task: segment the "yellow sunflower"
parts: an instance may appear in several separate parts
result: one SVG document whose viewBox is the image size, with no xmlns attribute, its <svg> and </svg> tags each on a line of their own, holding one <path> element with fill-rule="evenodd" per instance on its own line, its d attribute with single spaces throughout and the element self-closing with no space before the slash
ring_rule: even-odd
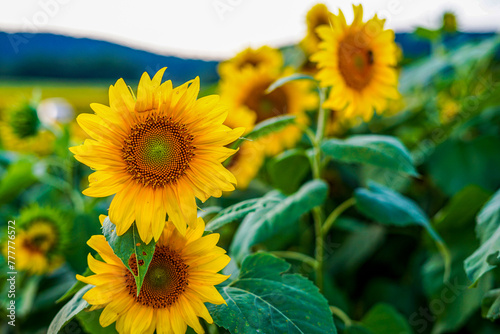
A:
<svg viewBox="0 0 500 334">
<path fill-rule="evenodd" d="M 265 154 L 263 145 L 257 141 L 244 141 L 240 146 L 238 152 L 232 157 L 227 167 L 230 172 L 234 175 L 237 181 L 237 188 L 243 190 L 247 188 L 251 180 L 255 178 L 264 161 Z"/>
<path fill-rule="evenodd" d="M 204 303 L 223 304 L 225 301 L 214 286 L 226 280 L 228 276 L 218 274 L 230 261 L 224 250 L 216 245 L 219 239 L 219 234 L 212 234 L 202 237 L 205 225 L 202 219 L 198 218 L 199 222 L 194 227 L 189 226 L 184 237 L 172 224 L 167 224 L 156 246 L 155 251 L 138 297 L 134 277 L 113 252 L 103 235 L 94 236 L 88 241 L 88 245 L 97 251 L 105 262 L 98 261 L 89 254 L 88 259 L 89 268 L 96 274 L 88 277 L 77 276 L 78 280 L 95 286 L 82 297 L 93 306 L 92 309 L 104 308 L 99 320 L 102 327 L 106 327 L 116 321 L 116 329 L 120 334 L 133 333 L 152 333 L 156 330 L 157 334 L 174 333 L 185 333 L 188 325 L 198 333 L 204 332 L 198 318 L 201 317 L 209 323 L 213 321 Z M 133 255 L 130 262 L 132 270 L 138 269 Z"/>
<path fill-rule="evenodd" d="M 0 123 L 0 140 L 2 145 L 5 150 L 27 153 L 32 153 L 41 156 L 49 155 L 53 150 L 53 146 L 55 139 L 54 134 L 46 129 L 42 126 L 37 114 L 36 106 L 27 102 L 23 102 L 7 111 Z"/>
<path fill-rule="evenodd" d="M 124 234 L 135 220 L 142 240 L 147 243 L 153 238 L 157 241 L 164 229 L 166 213 L 181 233 L 185 235 L 187 222 L 196 222 L 197 207 L 195 197 L 203 201 L 211 196 L 220 197 L 223 191 L 233 191 L 236 178 L 221 164 L 236 151 L 223 146 L 236 140 L 243 132 L 242 128 L 232 129 L 222 124 L 226 120 L 227 109 L 220 105 L 218 96 L 213 95 L 197 99 L 200 86 L 199 77 L 176 88 L 168 81 L 160 84 L 165 68 L 159 71 L 151 81 L 148 74 L 144 73 L 139 84 L 136 101 L 122 78 L 110 89 L 110 107 L 99 104 L 91 104 L 95 114 L 80 114 L 77 119 L 78 123 L 93 139 L 86 140 L 84 144 L 70 149 L 78 160 L 97 171 L 89 176 L 90 185 L 83 193 L 88 196 L 103 197 L 115 194 L 109 209 L 110 219 L 116 224 L 118 236 Z"/>
<path fill-rule="evenodd" d="M 225 124 L 235 124 L 240 119 L 254 119 L 256 124 L 273 117 L 283 115 L 295 115 L 297 124 L 302 125 L 307 124 L 308 120 L 305 111 L 315 107 L 317 103 L 317 97 L 311 90 L 310 81 L 292 81 L 276 89 L 270 93 L 266 93 L 267 88 L 280 77 L 289 75 L 294 72 L 289 68 L 282 73 L 274 73 L 261 69 L 250 71 L 245 71 L 222 80 L 220 84 L 221 99 L 232 109 Z M 286 148 L 292 147 L 301 137 L 300 127 L 296 125 L 290 125 L 282 130 L 271 134 L 258 141 L 263 144 L 265 152 L 269 155 L 274 155 Z"/>
<path fill-rule="evenodd" d="M 69 230 L 68 218 L 63 216 L 60 212 L 55 209 L 48 207 L 40 207 L 35 205 L 24 209 L 16 222 L 17 231 L 15 241 L 15 246 L 16 269 L 30 273 L 40 275 L 45 273 L 49 273 L 58 268 L 64 263 L 64 257 L 63 255 L 67 242 Z M 8 242 L 6 242 L 3 251 L 6 258 L 9 254 Z"/>
<path fill-rule="evenodd" d="M 244 70 L 263 69 L 270 71 L 279 71 L 283 64 L 283 59 L 279 50 L 267 46 L 263 46 L 257 49 L 248 48 L 242 51 L 232 58 L 219 64 L 219 73 L 222 77 L 231 76 Z"/>
<path fill-rule="evenodd" d="M 308 55 L 315 53 L 319 50 L 318 46 L 321 40 L 316 29 L 321 26 L 330 26 L 330 14 L 331 14 L 326 5 L 322 4 L 316 4 L 309 10 L 306 16 L 307 32 L 305 37 L 299 44 Z"/>
<path fill-rule="evenodd" d="M 397 88 L 398 79 L 395 67 L 397 63 L 396 56 L 396 45 L 394 41 L 394 32 L 390 30 L 384 30 L 384 20 L 378 19 L 376 15 L 367 22 L 363 22 L 363 10 L 361 5 L 353 6 L 354 12 L 354 19 L 351 25 L 347 25 L 344 15 L 340 9 L 338 15 L 331 14 L 330 19 L 332 26 L 322 26 L 317 29 L 318 33 L 322 40 L 319 46 L 320 50 L 311 56 L 311 60 L 318 63 L 319 71 L 317 77 L 322 87 L 331 87 L 328 99 L 324 102 L 324 107 L 337 110 L 342 113 L 341 118 L 361 118 L 366 122 L 372 118 L 374 109 L 379 113 L 385 111 L 388 99 L 397 99 L 399 95 Z"/>
</svg>

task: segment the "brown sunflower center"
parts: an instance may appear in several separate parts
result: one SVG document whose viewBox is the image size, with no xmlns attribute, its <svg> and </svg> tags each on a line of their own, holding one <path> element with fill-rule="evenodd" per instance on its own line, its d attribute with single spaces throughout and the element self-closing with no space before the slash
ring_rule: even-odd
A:
<svg viewBox="0 0 500 334">
<path fill-rule="evenodd" d="M 346 83 L 350 87 L 358 91 L 363 89 L 371 82 L 373 75 L 374 55 L 371 49 L 364 33 L 360 32 L 357 32 L 352 34 L 347 35 L 344 39 L 340 41 L 338 51 L 338 64 L 340 72 Z"/>
<path fill-rule="evenodd" d="M 24 239 L 23 243 L 23 247 L 28 248 L 31 252 L 42 253 L 46 253 L 53 249 L 56 243 L 56 239 L 57 233 L 53 227 L 51 222 L 42 221 L 39 221 L 32 223 L 27 232 L 27 238 Z"/>
<path fill-rule="evenodd" d="M 245 105 L 257 114 L 256 121 L 258 123 L 264 120 L 277 116 L 285 114 L 288 112 L 288 98 L 286 93 L 282 87 L 280 87 L 268 94 L 265 91 L 271 82 L 264 82 L 266 83 L 254 87 L 249 93 L 243 103 Z"/>
<path fill-rule="evenodd" d="M 256 55 L 252 54 L 249 54 L 241 61 L 238 67 L 240 70 L 247 66 L 257 67 L 262 61 L 262 59 Z"/>
<path fill-rule="evenodd" d="M 165 308 L 176 302 L 179 297 L 185 290 L 188 284 L 188 267 L 184 262 L 179 254 L 165 246 L 157 246 L 144 280 L 141 290 L 138 296 L 136 295 L 137 291 L 134 277 L 130 271 L 126 270 L 126 284 L 130 294 L 135 298 L 136 302 L 140 303 L 145 306 L 156 308 Z M 129 260 L 129 265 L 134 273 L 137 273 L 136 258 L 134 254 Z"/>
<path fill-rule="evenodd" d="M 188 133 L 186 126 L 177 122 L 173 122 L 170 117 L 162 116 L 149 116 L 146 120 L 138 124 L 133 127 L 130 134 L 126 140 L 122 149 L 122 155 L 127 165 L 127 170 L 132 177 L 134 179 L 146 186 L 150 185 L 154 188 L 161 187 L 171 183 L 175 183 L 185 172 L 189 168 L 189 164 L 194 154 L 193 136 Z"/>
</svg>

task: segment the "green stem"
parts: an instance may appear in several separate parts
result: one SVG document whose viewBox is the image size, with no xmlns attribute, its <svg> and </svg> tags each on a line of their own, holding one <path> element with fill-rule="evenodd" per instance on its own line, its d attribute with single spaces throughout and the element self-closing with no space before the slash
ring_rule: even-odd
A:
<svg viewBox="0 0 500 334">
<path fill-rule="evenodd" d="M 439 252 L 440 252 L 444 262 L 444 276 L 443 281 L 445 282 L 449 282 L 450 277 L 451 273 L 451 256 L 449 250 L 444 242 L 440 241 L 439 240 L 436 244 L 438 248 Z"/>
<path fill-rule="evenodd" d="M 339 318 L 344 323 L 346 327 L 348 327 L 352 325 L 352 321 L 346 313 L 339 308 L 334 306 L 330 306 L 330 311 L 331 309 L 332 314 Z"/>
<path fill-rule="evenodd" d="M 323 107 L 323 105 L 326 95 L 326 89 L 322 87 L 319 91 L 319 105 L 317 125 L 316 133 L 313 141 L 314 155 L 312 163 L 313 176 L 316 180 L 321 178 L 321 143 L 324 137 L 326 126 L 326 113 Z M 324 246 L 323 221 L 323 217 L 321 207 L 314 207 L 312 211 L 314 221 L 316 241 L 315 250 L 316 267 L 315 268 L 316 283 L 321 291 L 323 288 Z"/>
<path fill-rule="evenodd" d="M 316 268 L 317 264 L 316 260 L 313 258 L 309 256 L 302 253 L 290 251 L 274 251 L 270 253 L 272 254 L 282 258 L 300 261 L 307 264 L 313 268 Z"/>
<path fill-rule="evenodd" d="M 352 197 L 342 203 L 333 210 L 327 218 L 324 223 L 322 228 L 322 232 L 325 236 L 326 235 L 337 219 L 343 212 L 352 206 L 355 205 L 356 201 L 354 197 Z"/>
<path fill-rule="evenodd" d="M 324 257 L 324 236 L 322 232 L 322 223 L 323 221 L 322 216 L 322 212 L 321 207 L 315 207 L 312 212 L 314 220 L 315 231 L 316 239 L 315 255 L 316 265 L 315 269 L 316 279 L 316 284 L 321 291 L 323 288 L 323 271 L 324 263 L 323 265 Z"/>
</svg>

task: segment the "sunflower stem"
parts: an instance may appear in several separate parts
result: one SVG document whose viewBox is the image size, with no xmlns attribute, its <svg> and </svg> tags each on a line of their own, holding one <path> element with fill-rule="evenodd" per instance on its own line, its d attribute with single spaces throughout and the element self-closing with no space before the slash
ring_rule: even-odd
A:
<svg viewBox="0 0 500 334">
<path fill-rule="evenodd" d="M 355 205 L 356 201 L 354 197 L 352 197 L 342 203 L 333 210 L 327 218 L 322 228 L 323 230 L 323 234 L 326 235 L 330 229 L 334 224 L 340 215 L 346 210 L 352 206 Z"/>
<path fill-rule="evenodd" d="M 352 325 L 352 321 L 348 315 L 342 310 L 339 308 L 334 306 L 330 306 L 330 311 L 331 309 L 332 314 L 339 318 L 344 323 L 346 327 L 348 327 Z"/>
<path fill-rule="evenodd" d="M 296 260 L 304 263 L 307 264 L 313 268 L 316 268 L 317 264 L 317 261 L 313 258 L 302 253 L 290 251 L 274 251 L 269 253 L 279 257 L 287 259 Z"/>
<path fill-rule="evenodd" d="M 313 143 L 314 151 L 314 156 L 312 160 L 313 177 L 316 179 L 321 179 L 321 143 L 323 140 L 325 134 L 326 124 L 326 112 L 323 106 L 326 95 L 326 88 L 321 88 L 319 91 L 319 106 L 316 132 Z M 316 241 L 315 250 L 315 255 L 316 265 L 315 269 L 316 283 L 320 290 L 323 290 L 324 248 L 323 217 L 321 206 L 313 208 L 312 213 L 314 221 Z"/>
</svg>

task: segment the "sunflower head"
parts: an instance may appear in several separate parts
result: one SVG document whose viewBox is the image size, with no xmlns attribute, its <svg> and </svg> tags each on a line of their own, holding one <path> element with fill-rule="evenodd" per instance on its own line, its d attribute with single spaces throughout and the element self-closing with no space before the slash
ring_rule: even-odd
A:
<svg viewBox="0 0 500 334">
<path fill-rule="evenodd" d="M 446 12 L 443 14 L 442 25 L 442 30 L 448 33 L 453 33 L 457 32 L 457 22 L 456 15 L 452 12 Z"/>
<path fill-rule="evenodd" d="M 12 130 L 12 133 L 21 139 L 28 137 L 35 136 L 38 132 L 40 124 L 36 109 L 32 104 L 28 103 L 22 103 L 21 105 L 11 111 L 8 116 L 8 123 Z"/>
<path fill-rule="evenodd" d="M 342 113 L 342 117 L 349 118 L 355 117 L 368 121 L 373 115 L 373 111 L 382 112 L 386 107 L 387 100 L 398 98 L 396 63 L 396 49 L 393 30 L 384 30 L 384 20 L 378 19 L 376 15 L 367 22 L 363 22 L 363 10 L 361 5 L 353 6 L 354 12 L 354 18 L 352 23 L 348 25 L 342 12 L 337 15 L 331 14 L 330 18 L 331 26 L 323 26 L 316 29 L 322 41 L 319 45 L 320 50 L 311 56 L 311 60 L 318 63 L 319 70 L 317 77 L 322 87 L 332 87 L 328 98 L 323 107 L 337 110 Z"/>
<path fill-rule="evenodd" d="M 196 223 L 197 208 L 195 197 L 203 201 L 212 196 L 219 197 L 223 191 L 234 191 L 235 178 L 221 163 L 237 151 L 224 147 L 234 141 L 244 132 L 243 128 L 231 129 L 223 124 L 227 115 L 227 108 L 219 103 L 219 96 L 213 95 L 197 99 L 200 86 L 199 77 L 173 89 L 171 81 L 161 83 L 165 67 L 151 79 L 148 74 L 144 73 L 139 84 L 136 100 L 122 79 L 109 89 L 110 105 L 90 104 L 96 114 L 80 114 L 77 119 L 78 123 L 92 139 L 86 140 L 83 145 L 70 148 L 76 159 L 97 171 L 89 176 L 89 188 L 83 191 L 86 196 L 103 197 L 115 194 L 109 209 L 110 219 L 116 224 L 118 235 L 123 235 L 135 220 L 141 239 L 147 243 L 153 238 L 158 239 L 162 233 L 166 216 L 184 235 L 188 222 Z"/>
<path fill-rule="evenodd" d="M 24 101 L 13 108 L 6 111 L 5 119 L 0 122 L 0 137 L 2 145 L 6 150 L 44 155 L 50 154 L 53 149 L 54 135 L 48 130 L 43 128 L 37 114 L 36 106 L 32 102 Z"/>
<path fill-rule="evenodd" d="M 71 227 L 71 220 L 59 211 L 50 207 L 41 207 L 37 205 L 33 205 L 24 209 L 16 221 L 17 232 L 16 239 L 16 265 L 17 269 L 26 271 L 32 274 L 42 274 L 50 272 L 58 268 L 64 261 L 64 253 L 68 243 L 69 230 Z M 7 254 L 7 248 L 4 248 L 4 253 Z"/>
<path fill-rule="evenodd" d="M 246 70 L 258 70 L 263 69 L 267 71 L 279 71 L 283 65 L 283 58 L 279 50 L 267 46 L 263 46 L 257 49 L 248 48 L 242 51 L 232 58 L 219 64 L 219 72 L 222 78 L 223 77 L 231 76 Z"/>
<path fill-rule="evenodd" d="M 270 93 L 266 91 L 271 84 L 282 76 L 286 76 L 292 73 L 290 68 L 281 73 L 273 73 L 263 70 L 247 71 L 222 80 L 220 84 L 221 97 L 230 108 L 231 112 L 228 118 L 233 125 L 240 119 L 254 119 L 256 124 L 276 116 L 285 115 L 296 115 L 298 125 L 308 123 L 305 111 L 316 106 L 317 99 L 316 95 L 312 93 L 310 83 L 305 81 L 292 81 L 276 89 Z M 289 147 L 293 146 L 301 137 L 301 132 L 298 126 L 292 125 L 280 131 L 258 140 L 264 142 L 265 152 L 270 155 L 276 154 Z"/>
<path fill-rule="evenodd" d="M 241 190 L 245 190 L 249 184 L 256 176 L 264 162 L 265 154 L 264 146 L 258 141 L 246 141 L 241 144 L 237 153 L 232 157 L 227 166 L 228 170 L 234 175 L 237 181 L 237 188 Z"/>
<path fill-rule="evenodd" d="M 305 37 L 300 43 L 300 45 L 306 53 L 308 55 L 310 55 L 317 51 L 318 51 L 318 46 L 321 41 L 316 29 L 321 26 L 330 26 L 330 12 L 325 4 L 316 4 L 309 10 L 306 16 L 307 32 Z"/>
<path fill-rule="evenodd" d="M 229 277 L 217 273 L 229 263 L 230 259 L 222 248 L 216 246 L 219 238 L 218 234 L 203 235 L 205 223 L 198 217 L 198 224 L 190 224 L 184 236 L 171 224 L 167 224 L 160 237 L 140 291 L 138 296 L 134 276 L 113 252 L 103 235 L 94 236 L 88 241 L 88 245 L 97 251 L 105 262 L 96 261 L 89 253 L 89 268 L 96 274 L 88 277 L 77 276 L 78 280 L 95 286 L 82 297 L 95 308 L 104 308 L 99 319 L 101 326 L 105 327 L 115 322 L 118 333 L 154 333 L 185 333 L 188 324 L 198 333 L 204 333 L 197 317 L 201 317 L 211 324 L 213 321 L 204 303 L 223 304 L 225 301 L 214 286 L 226 280 Z M 132 270 L 137 270 L 134 256 L 129 260 Z"/>
</svg>

